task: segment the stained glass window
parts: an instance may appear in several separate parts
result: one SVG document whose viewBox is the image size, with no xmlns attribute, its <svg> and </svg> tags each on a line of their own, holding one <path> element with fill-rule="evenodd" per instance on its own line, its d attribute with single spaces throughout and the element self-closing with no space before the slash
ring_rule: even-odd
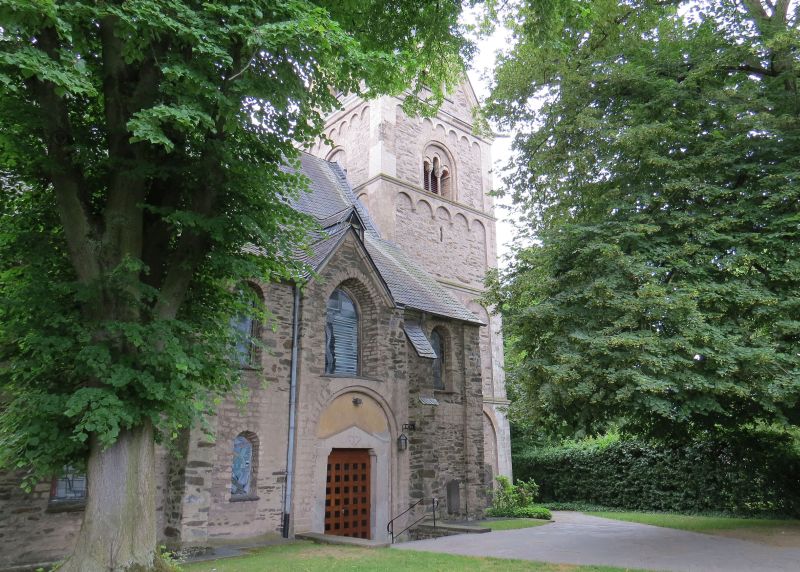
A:
<svg viewBox="0 0 800 572">
<path fill-rule="evenodd" d="M 354 303 L 344 291 L 337 289 L 332 294 L 327 304 L 325 373 L 346 374 L 358 374 L 358 316 Z"/>
<path fill-rule="evenodd" d="M 239 435 L 234 439 L 233 450 L 233 457 L 231 483 L 231 496 L 244 496 L 250 494 L 251 486 L 253 449 L 253 444 L 245 435 Z"/>
</svg>

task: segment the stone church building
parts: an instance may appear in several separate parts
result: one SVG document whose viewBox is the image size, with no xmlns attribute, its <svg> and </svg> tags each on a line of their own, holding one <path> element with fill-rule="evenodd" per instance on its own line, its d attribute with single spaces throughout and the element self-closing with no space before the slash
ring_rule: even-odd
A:
<svg viewBox="0 0 800 572">
<path fill-rule="evenodd" d="M 394 96 L 365 101 L 350 95 L 328 119 L 325 141 L 302 155 L 302 171 L 311 182 L 311 191 L 299 198 L 296 208 L 313 216 L 321 227 L 307 261 L 315 271 L 302 286 L 283 283 L 254 283 L 249 285 L 275 316 L 277 328 L 267 328 L 244 318 L 233 325 L 259 342 L 240 346 L 241 367 L 251 395 L 245 407 L 226 401 L 209 421 L 216 435 L 213 442 L 196 429 L 180 438 L 181 459 L 161 452 L 157 463 L 159 532 L 163 544 L 175 547 L 205 547 L 219 541 L 279 533 L 289 536 L 310 532 L 388 541 L 388 521 L 422 498 L 422 502 L 404 518 L 431 510 L 431 499 L 437 498 L 439 518 L 479 518 L 488 504 L 494 475 L 512 473 L 499 317 L 490 316 L 480 302 L 486 270 L 496 265 L 496 240 L 490 177 L 490 141 L 472 134 L 472 109 L 478 103 L 468 80 L 447 99 L 435 118 L 407 117 Z M 79 528 L 86 491 L 85 476 L 66 473 L 26 494 L 19 487 L 18 475 L 0 474 L 0 568 L 57 560 L 70 550 Z M 408 521 L 399 519 L 396 531 Z"/>
</svg>

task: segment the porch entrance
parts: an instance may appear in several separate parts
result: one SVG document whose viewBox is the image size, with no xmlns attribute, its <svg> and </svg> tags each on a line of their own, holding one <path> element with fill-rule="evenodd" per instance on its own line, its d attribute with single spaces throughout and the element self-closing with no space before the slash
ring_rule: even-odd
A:
<svg viewBox="0 0 800 572">
<path fill-rule="evenodd" d="M 371 524 L 370 520 L 371 510 L 371 463 L 368 449 L 333 449 L 328 458 L 327 464 L 324 533 L 326 534 L 371 539 Z"/>
</svg>

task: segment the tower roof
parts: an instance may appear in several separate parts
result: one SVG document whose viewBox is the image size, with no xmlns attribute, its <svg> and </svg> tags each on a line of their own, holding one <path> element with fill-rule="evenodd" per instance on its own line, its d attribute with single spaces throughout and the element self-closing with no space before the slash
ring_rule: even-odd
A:
<svg viewBox="0 0 800 572">
<path fill-rule="evenodd" d="M 347 232 L 355 232 L 396 304 L 436 315 L 476 324 L 484 324 L 478 318 L 405 253 L 401 247 L 381 237 L 367 210 L 355 196 L 344 173 L 338 164 L 329 162 L 306 153 L 301 153 L 301 173 L 310 180 L 309 191 L 296 199 L 293 206 L 299 211 L 311 216 L 319 223 L 320 229 L 312 239 L 311 253 L 301 255 L 315 272 L 322 267 L 342 242 Z"/>
</svg>

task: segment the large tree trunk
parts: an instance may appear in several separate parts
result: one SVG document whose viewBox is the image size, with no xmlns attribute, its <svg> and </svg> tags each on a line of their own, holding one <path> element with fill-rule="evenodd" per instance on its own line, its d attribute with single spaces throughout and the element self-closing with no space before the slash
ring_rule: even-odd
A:
<svg viewBox="0 0 800 572">
<path fill-rule="evenodd" d="M 104 450 L 96 440 L 92 442 L 88 466 L 88 493 L 86 509 L 75 549 L 59 570 L 66 572 L 127 572 L 153 570 L 158 564 L 156 554 L 155 489 L 155 474 L 153 429 L 150 424 L 127 431 L 122 431 L 116 443 Z"/>
</svg>

